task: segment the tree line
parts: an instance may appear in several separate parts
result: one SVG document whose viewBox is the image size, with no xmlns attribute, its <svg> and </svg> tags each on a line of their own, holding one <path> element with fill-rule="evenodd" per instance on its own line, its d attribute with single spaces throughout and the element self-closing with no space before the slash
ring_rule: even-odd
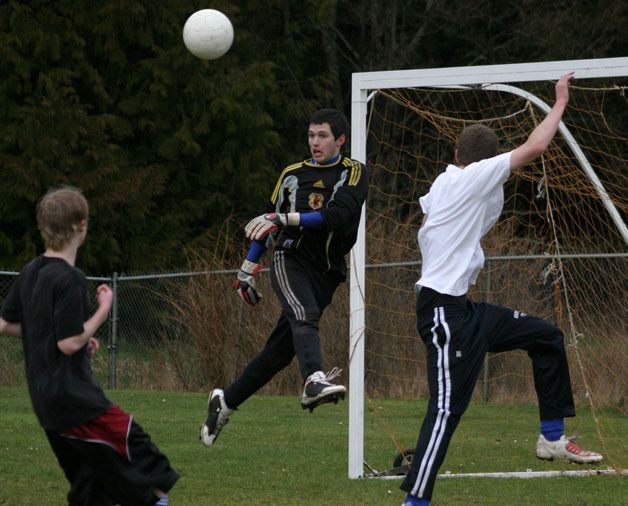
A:
<svg viewBox="0 0 628 506">
<path fill-rule="evenodd" d="M 352 72 L 624 56 L 626 52 L 626 3 L 607 0 L 545 3 L 532 1 L 358 0 L 253 0 L 212 2 L 210 7 L 223 11 L 234 24 L 235 40 L 231 50 L 220 59 L 206 62 L 196 59 L 183 47 L 182 27 L 190 13 L 209 6 L 204 2 L 188 0 L 7 0 L 0 5 L 0 268 L 15 269 L 43 250 L 34 218 L 34 203 L 50 187 L 68 183 L 82 188 L 91 204 L 90 234 L 78 263 L 88 274 L 164 270 L 186 266 L 185 250 L 211 248 L 213 234 L 227 222 L 241 223 L 263 208 L 281 168 L 307 156 L 306 126 L 309 114 L 320 107 L 338 107 L 349 116 Z"/>
</svg>

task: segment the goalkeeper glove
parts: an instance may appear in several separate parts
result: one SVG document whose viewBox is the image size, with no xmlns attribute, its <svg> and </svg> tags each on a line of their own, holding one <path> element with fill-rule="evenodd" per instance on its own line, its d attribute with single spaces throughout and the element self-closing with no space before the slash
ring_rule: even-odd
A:
<svg viewBox="0 0 628 506">
<path fill-rule="evenodd" d="M 300 218 L 300 213 L 270 213 L 268 214 L 260 215 L 249 222 L 245 227 L 246 237 L 252 240 L 261 240 L 269 234 L 283 227 L 294 227 L 299 226 Z"/>
<path fill-rule="evenodd" d="M 248 304 L 252 306 L 256 305 L 262 299 L 262 294 L 256 290 L 255 275 L 262 269 L 262 265 L 245 259 L 237 275 L 237 278 L 235 284 L 238 295 Z"/>
</svg>

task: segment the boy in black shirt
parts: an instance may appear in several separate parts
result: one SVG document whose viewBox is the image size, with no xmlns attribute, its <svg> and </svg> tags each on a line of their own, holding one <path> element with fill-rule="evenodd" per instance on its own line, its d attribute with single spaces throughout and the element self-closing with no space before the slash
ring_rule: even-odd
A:
<svg viewBox="0 0 628 506">
<path fill-rule="evenodd" d="M 94 335 L 107 318 L 113 299 L 113 293 L 107 284 L 100 285 L 96 292 L 97 309 L 90 317 L 85 275 L 74 266 L 78 249 L 84 241 L 87 233 L 88 203 L 79 190 L 68 186 L 48 192 L 37 204 L 37 222 L 47 250 L 23 268 L 3 304 L 0 320 L 0 333 L 22 337 L 27 381 L 33 407 L 71 487 L 67 497 L 69 505 L 168 505 L 166 493 L 178 479 L 178 474 L 171 468 L 167 458 L 154 446 L 149 437 L 131 417 L 109 401 L 91 371 L 90 359 L 100 346 Z"/>
</svg>

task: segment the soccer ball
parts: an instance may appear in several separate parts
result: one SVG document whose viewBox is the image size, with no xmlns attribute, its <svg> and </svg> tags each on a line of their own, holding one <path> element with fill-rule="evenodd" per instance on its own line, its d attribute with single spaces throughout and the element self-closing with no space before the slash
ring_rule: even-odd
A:
<svg viewBox="0 0 628 506">
<path fill-rule="evenodd" d="M 183 37 L 184 43 L 188 50 L 195 56 L 205 60 L 209 60 L 218 58 L 225 54 L 229 49 L 233 41 L 234 36 L 233 27 L 228 17 L 219 11 L 212 9 L 203 9 L 192 14 L 187 20 L 183 29 Z"/>
</svg>

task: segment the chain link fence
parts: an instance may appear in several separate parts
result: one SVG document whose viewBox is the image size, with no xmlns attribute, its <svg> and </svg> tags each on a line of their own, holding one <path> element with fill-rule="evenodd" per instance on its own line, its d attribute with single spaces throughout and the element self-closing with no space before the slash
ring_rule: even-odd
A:
<svg viewBox="0 0 628 506">
<path fill-rule="evenodd" d="M 101 344 L 100 351 L 95 355 L 92 368 L 103 385 L 111 388 L 165 389 L 169 386 L 175 389 L 191 385 L 180 385 L 175 382 L 165 382 L 164 378 L 173 373 L 164 371 L 165 355 L 174 350 L 180 355 L 184 352 L 185 344 L 189 342 L 184 329 L 173 316 L 172 308 L 177 299 L 178 288 L 188 280 L 208 274 L 200 272 L 194 273 L 183 272 L 171 274 L 128 276 L 114 274 L 110 277 L 88 277 L 88 297 L 93 303 L 92 312 L 96 307 L 95 298 L 96 288 L 103 283 L 109 284 L 114 292 L 114 300 L 108 321 L 99 328 L 96 336 Z M 20 340 L 10 336 L 0 336 L 0 384 L 8 386 L 21 386 L 26 384 L 24 371 L 22 345 Z M 4 300 L 17 276 L 18 272 L 0 271 L 0 301 Z M 193 359 L 193 349 L 186 353 L 189 361 Z"/>
<path fill-rule="evenodd" d="M 233 380 L 241 369 L 263 344 L 278 315 L 266 269 L 258 274 L 259 282 L 265 289 L 265 309 L 254 312 L 243 304 L 234 292 L 233 283 L 237 270 L 224 270 L 128 276 L 115 273 L 109 277 L 88 277 L 88 297 L 93 304 L 92 311 L 96 309 L 95 296 L 97 287 L 104 282 L 114 291 L 114 300 L 108 321 L 100 327 L 96 335 L 102 346 L 93 359 L 92 368 L 102 385 L 110 389 L 123 388 L 154 390 L 189 391 L 205 390 L 213 381 L 227 382 Z M 21 340 L 11 336 L 0 336 L 0 386 L 26 386 Z M 18 274 L 11 271 L 0 271 L 0 305 L 8 293 Z M 284 374 L 285 380 L 280 384 L 297 384 L 295 371 Z"/>
<path fill-rule="evenodd" d="M 202 391 L 213 385 L 225 385 L 234 379 L 261 348 L 279 316 L 279 308 L 271 289 L 267 270 L 258 275 L 258 285 L 265 295 L 261 305 L 253 309 L 244 305 L 233 292 L 233 281 L 236 271 L 221 270 L 132 276 L 114 274 L 109 277 L 88 277 L 88 295 L 93 300 L 98 284 L 108 283 L 114 291 L 114 304 L 108 321 L 98 331 L 101 348 L 94 358 L 93 369 L 102 384 L 110 389 L 121 388 L 181 391 Z M 348 363 L 348 283 L 343 283 L 321 322 L 323 356 L 340 367 Z M 9 336 L 0 336 L 0 385 L 11 386 L 26 385 L 21 340 Z M 489 302 L 498 293 L 500 266 L 516 263 L 538 261 L 535 257 L 489 257 L 482 278 L 478 280 L 477 296 Z M 607 266 L 595 269 L 621 274 L 625 285 L 628 277 L 628 254 L 606 255 L 571 255 L 572 261 L 605 262 Z M 300 394 L 300 377 L 294 363 L 268 385 L 262 393 Z M 0 271 L 0 302 L 4 299 L 17 276 L 16 272 Z M 489 395 L 490 371 L 486 367 L 480 387 L 486 400 Z M 625 298 L 614 321 L 626 326 Z M 418 262 L 406 274 L 404 284 L 412 283 L 419 268 Z M 395 266 L 385 267 L 379 265 L 376 270 L 389 277 L 394 276 Z M 409 308 L 413 298 L 409 285 L 403 291 Z M 520 287 L 511 287 L 513 292 L 521 292 Z M 374 363 L 382 363 L 383 359 L 375 357 Z M 608 308 L 618 311 L 616 303 Z M 612 298 L 622 294 L 606 294 Z"/>
</svg>

